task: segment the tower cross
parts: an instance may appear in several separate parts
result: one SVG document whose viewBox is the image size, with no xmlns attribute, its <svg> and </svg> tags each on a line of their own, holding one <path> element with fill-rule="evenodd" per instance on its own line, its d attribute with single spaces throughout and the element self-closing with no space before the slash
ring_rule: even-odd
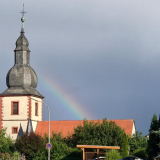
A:
<svg viewBox="0 0 160 160">
<path fill-rule="evenodd" d="M 24 14 L 28 12 L 25 12 L 24 9 L 24 5 L 23 3 L 23 8 L 22 12 L 19 13 L 22 13 L 22 17 L 24 17 Z"/>
</svg>

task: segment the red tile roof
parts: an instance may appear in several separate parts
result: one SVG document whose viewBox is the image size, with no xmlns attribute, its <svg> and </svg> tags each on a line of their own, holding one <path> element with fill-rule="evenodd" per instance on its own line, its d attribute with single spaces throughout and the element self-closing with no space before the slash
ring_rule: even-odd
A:
<svg viewBox="0 0 160 160">
<path fill-rule="evenodd" d="M 83 126 L 83 120 L 68 120 L 64 121 L 50 121 L 50 134 L 52 134 L 53 130 L 55 133 L 59 133 L 61 132 L 63 137 L 65 137 L 69 134 L 67 133 L 73 133 L 74 131 L 74 127 L 78 127 L 76 126 L 81 125 Z M 134 120 L 132 119 L 126 119 L 122 120 L 107 120 L 109 121 L 113 121 L 119 126 L 123 129 L 125 130 L 126 134 L 131 135 L 132 135 L 132 131 L 134 123 Z M 47 135 L 48 133 L 48 121 L 39 121 L 36 128 L 36 133 L 42 136 L 44 136 L 46 132 Z M 88 122 L 95 121 L 93 122 L 98 122 L 98 120 L 92 120 L 88 120 Z M 102 124 L 103 120 L 99 120 Z"/>
</svg>

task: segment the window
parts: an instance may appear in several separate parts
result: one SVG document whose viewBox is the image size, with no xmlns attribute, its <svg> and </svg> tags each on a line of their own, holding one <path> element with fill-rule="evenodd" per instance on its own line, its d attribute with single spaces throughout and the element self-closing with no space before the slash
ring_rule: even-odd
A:
<svg viewBox="0 0 160 160">
<path fill-rule="evenodd" d="M 35 116 L 38 116 L 38 103 L 35 103 Z"/>
<path fill-rule="evenodd" d="M 19 113 L 19 102 L 12 102 L 11 107 L 11 114 L 14 115 L 18 115 Z"/>
<path fill-rule="evenodd" d="M 12 134 L 17 134 L 18 132 L 18 127 L 12 127 Z"/>
</svg>

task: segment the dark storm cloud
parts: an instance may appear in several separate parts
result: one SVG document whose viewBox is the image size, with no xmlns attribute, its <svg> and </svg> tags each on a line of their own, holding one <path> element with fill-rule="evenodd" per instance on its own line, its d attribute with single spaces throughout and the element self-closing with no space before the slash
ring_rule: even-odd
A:
<svg viewBox="0 0 160 160">
<path fill-rule="evenodd" d="M 67 92 L 75 99 L 86 107 L 88 111 L 92 113 L 94 119 L 101 119 L 105 117 L 109 119 L 135 119 L 137 130 L 144 132 L 146 135 L 149 128 L 151 119 L 154 113 L 159 114 L 159 110 L 160 102 L 159 98 L 160 92 L 160 36 L 160 22 L 159 17 L 160 13 L 159 8 L 160 4 L 159 0 L 151 1 L 144 0 L 140 1 L 136 0 L 132 1 L 116 0 L 91 0 L 93 1 L 85 0 L 73 0 L 61 1 L 24 1 L 26 11 L 25 34 L 30 43 L 29 47 L 31 51 L 31 65 L 35 70 L 39 78 L 43 77 L 43 71 L 47 76 L 47 78 L 55 80 Z M 22 1 L 16 0 L 14 2 L 4 1 L 0 2 L 1 9 L 0 20 L 1 18 L 0 32 L 1 38 L 0 45 L 1 61 L 0 65 L 1 69 L 0 87 L 2 93 L 6 88 L 5 83 L 5 78 L 8 71 L 13 65 L 15 44 L 17 38 L 18 38 L 21 26 L 20 17 L 20 12 L 22 8 Z M 38 91 L 46 97 L 44 100 L 51 108 L 52 115 L 52 120 L 63 119 L 75 119 L 71 112 L 54 97 L 50 93 L 45 86 L 38 84 Z M 47 120 L 47 111 L 44 109 L 44 119 Z M 63 109 L 67 113 L 61 113 Z"/>
</svg>

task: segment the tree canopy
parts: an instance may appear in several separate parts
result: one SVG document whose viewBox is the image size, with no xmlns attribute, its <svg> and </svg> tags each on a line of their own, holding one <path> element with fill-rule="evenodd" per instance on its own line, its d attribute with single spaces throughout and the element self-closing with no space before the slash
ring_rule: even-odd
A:
<svg viewBox="0 0 160 160">
<path fill-rule="evenodd" d="M 123 139 L 121 151 L 121 154 L 123 158 L 129 155 L 129 148 L 127 135 L 124 133 L 123 135 Z"/>
<path fill-rule="evenodd" d="M 124 132 L 121 128 L 112 121 L 107 121 L 107 119 L 103 119 L 103 121 L 101 124 L 100 121 L 96 122 L 92 121 L 93 122 L 89 122 L 86 120 L 83 121 L 83 126 L 80 125 L 75 128 L 74 129 L 74 133 L 68 137 L 67 137 L 66 141 L 69 146 L 74 147 L 78 144 L 87 145 L 94 145 L 113 146 L 122 146 L 122 139 Z"/>
<path fill-rule="evenodd" d="M 158 131 L 159 129 L 160 120 L 157 120 L 157 116 L 158 115 L 154 114 L 152 119 L 151 124 L 149 131 L 149 137 L 147 151 L 149 159 L 152 159 L 157 156 L 160 151 L 159 145 L 160 141 L 160 138 L 158 134 L 157 135 L 155 131 Z"/>
<path fill-rule="evenodd" d="M 21 154 L 24 153 L 27 158 L 28 159 L 32 159 L 37 156 L 43 152 L 44 152 L 45 146 L 46 144 L 44 138 L 43 138 L 39 135 L 36 134 L 32 132 L 28 136 L 28 133 L 25 133 L 22 137 L 18 137 L 15 143 L 16 148 Z"/>
<path fill-rule="evenodd" d="M 6 153 L 6 152 L 11 154 L 14 150 L 14 143 L 13 145 L 12 141 L 10 137 L 6 135 L 6 129 L 1 129 L 0 132 L 0 153 Z"/>
<path fill-rule="evenodd" d="M 146 137 L 142 135 L 142 132 L 138 132 L 137 130 L 136 134 L 132 135 L 134 136 L 128 137 L 128 141 L 130 149 L 130 154 L 132 154 L 135 150 L 142 149 L 143 147 L 143 149 L 147 147 L 147 142 L 148 138 L 146 138 Z"/>
</svg>

